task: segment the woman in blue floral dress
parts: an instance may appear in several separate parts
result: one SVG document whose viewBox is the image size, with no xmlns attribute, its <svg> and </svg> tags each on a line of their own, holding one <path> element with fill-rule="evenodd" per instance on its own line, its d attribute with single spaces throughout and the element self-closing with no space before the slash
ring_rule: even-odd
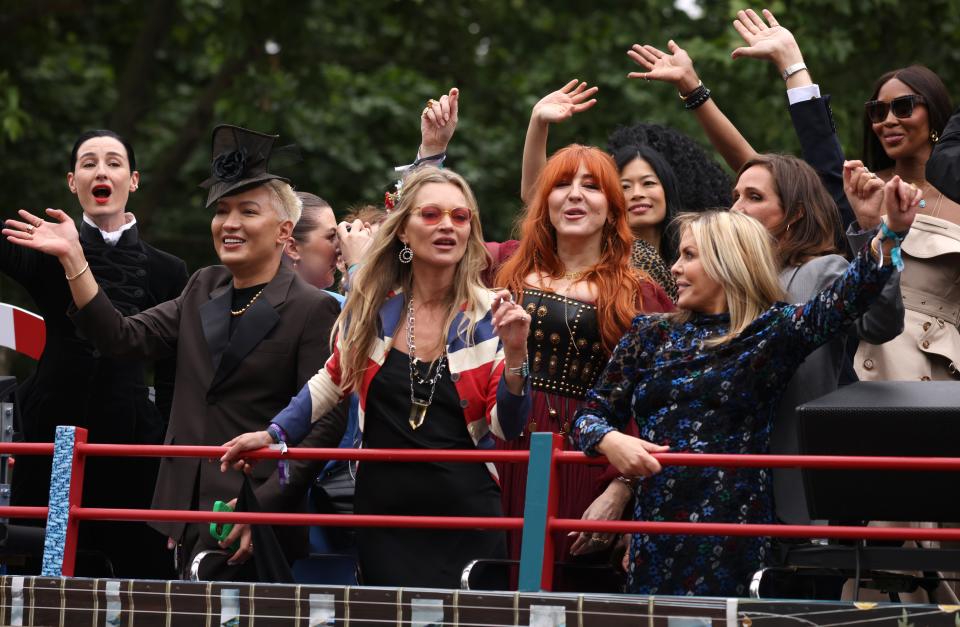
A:
<svg viewBox="0 0 960 627">
<path fill-rule="evenodd" d="M 859 253 L 844 275 L 804 305 L 782 303 L 773 243 L 760 222 L 741 214 L 715 211 L 680 216 L 680 258 L 672 269 L 679 291 L 677 314 L 638 316 L 614 352 L 606 369 L 577 416 L 572 436 L 580 449 L 590 455 L 603 454 L 625 476 L 643 476 L 636 488 L 635 519 L 648 521 L 758 523 L 774 523 L 769 470 L 761 469 L 662 467 L 652 454 L 666 450 L 707 453 L 762 454 L 768 450 L 772 420 L 782 392 L 804 357 L 852 323 L 873 301 L 893 271 L 889 261 L 912 222 L 921 196 L 917 189 L 897 179 L 887 183 L 883 194 L 888 226 Z M 769 538 L 634 534 L 631 541 L 628 591 L 635 593 L 654 594 L 746 596 L 750 575 L 767 561 Z M 619 432 L 632 416 L 639 426 L 641 440 Z"/>
</svg>

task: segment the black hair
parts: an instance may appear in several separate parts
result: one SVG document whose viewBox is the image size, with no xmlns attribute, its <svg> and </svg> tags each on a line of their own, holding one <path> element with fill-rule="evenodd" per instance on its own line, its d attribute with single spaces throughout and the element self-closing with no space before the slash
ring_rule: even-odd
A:
<svg viewBox="0 0 960 627">
<path fill-rule="evenodd" d="M 731 179 L 716 161 L 712 159 L 696 141 L 680 131 L 657 124 L 639 123 L 628 127 L 620 126 L 608 137 L 607 150 L 615 155 L 621 148 L 632 145 L 647 145 L 659 152 L 670 166 L 678 182 L 682 211 L 701 211 L 718 207 L 729 207 L 731 203 L 730 191 L 732 186 Z"/>
<path fill-rule="evenodd" d="M 885 73 L 875 83 L 870 100 L 876 100 L 881 87 L 890 80 L 895 78 L 907 85 L 910 89 L 924 98 L 928 113 L 929 130 L 941 136 L 952 111 L 952 106 L 948 90 L 940 77 L 927 67 L 917 64 Z M 862 121 L 863 127 L 863 160 L 867 168 L 873 171 L 879 171 L 895 166 L 894 160 L 889 157 L 873 130 L 872 123 L 864 110 Z"/>
<path fill-rule="evenodd" d="M 613 156 L 618 172 L 622 173 L 625 167 L 636 159 L 641 159 L 649 165 L 659 180 L 664 192 L 666 207 L 665 217 L 659 226 L 660 232 L 659 250 L 662 258 L 669 264 L 676 259 L 678 244 L 675 231 L 671 226 L 673 222 L 673 218 L 684 210 L 681 199 L 680 190 L 676 174 L 663 155 L 649 145 L 639 144 L 630 144 L 621 147 L 614 152 Z"/>
<path fill-rule="evenodd" d="M 103 129 L 87 130 L 78 137 L 72 149 L 70 163 L 68 171 L 75 171 L 80 146 L 85 142 L 91 139 L 99 137 L 109 137 L 115 139 L 121 143 L 126 151 L 129 167 L 131 173 L 136 170 L 136 160 L 134 151 L 132 145 L 125 139 L 114 131 Z"/>
</svg>

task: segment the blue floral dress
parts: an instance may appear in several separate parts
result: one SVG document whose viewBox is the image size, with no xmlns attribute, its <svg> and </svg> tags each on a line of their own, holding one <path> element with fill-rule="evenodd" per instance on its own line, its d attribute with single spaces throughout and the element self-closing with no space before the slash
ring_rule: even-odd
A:
<svg viewBox="0 0 960 627">
<path fill-rule="evenodd" d="M 774 304 L 730 342 L 709 346 L 705 341 L 728 331 L 729 315 L 693 315 L 684 323 L 668 315 L 640 315 L 617 346 L 605 370 L 576 418 L 572 437 L 581 450 L 592 456 L 604 434 L 624 427 L 631 414 L 638 423 L 641 439 L 668 445 L 676 452 L 756 454 L 767 453 L 773 417 L 781 394 L 803 358 L 855 320 L 876 297 L 893 270 L 879 267 L 865 249 L 833 284 L 804 305 Z M 769 551 L 769 538 L 633 534 L 628 589 L 632 593 L 687 595 L 746 596 L 751 573 L 762 567 Z M 768 469 L 732 468 L 665 467 L 661 473 L 638 483 L 634 515 L 636 520 L 682 522 L 772 523 L 774 519 L 770 475 Z"/>
</svg>

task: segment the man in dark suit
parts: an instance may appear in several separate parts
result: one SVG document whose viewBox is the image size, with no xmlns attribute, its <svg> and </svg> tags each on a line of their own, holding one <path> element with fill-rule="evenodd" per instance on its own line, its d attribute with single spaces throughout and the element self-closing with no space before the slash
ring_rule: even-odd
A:
<svg viewBox="0 0 960 627">
<path fill-rule="evenodd" d="M 71 316 L 77 327 L 105 353 L 125 358 L 176 358 L 177 369 L 171 417 L 164 443 L 182 445 L 218 445 L 243 432 L 262 429 L 328 358 L 330 331 L 340 309 L 335 299 L 304 282 L 281 261 L 282 252 L 299 217 L 301 204 L 286 180 L 267 171 L 276 137 L 222 124 L 213 130 L 213 176 L 203 184 L 209 188 L 207 207 L 215 209 L 211 225 L 214 246 L 222 265 L 203 268 L 192 276 L 179 297 L 125 318 L 109 301 L 90 272 L 73 224 L 61 211 L 49 210 L 53 223 L 22 212 L 23 222 L 9 221 L 4 232 L 15 242 L 56 256 L 63 266 L 77 310 Z M 219 464 L 195 458 L 163 458 L 153 500 L 153 509 L 210 511 L 217 500 L 228 501 L 239 495 L 242 479 L 241 473 L 220 473 Z M 296 510 L 302 498 L 303 464 L 291 463 L 292 484 L 282 486 L 276 477 L 276 462 L 258 464 L 252 475 L 256 494 L 264 511 Z M 181 570 L 202 550 L 220 548 L 208 532 L 209 525 L 160 522 L 151 525 L 182 547 Z M 346 418 L 339 412 L 332 421 L 319 421 L 307 445 L 336 447 L 343 433 Z M 294 534 L 288 527 L 279 536 L 288 559 L 306 553 L 306 529 Z M 253 553 L 250 535 L 246 532 L 231 562 L 243 562 Z"/>
</svg>

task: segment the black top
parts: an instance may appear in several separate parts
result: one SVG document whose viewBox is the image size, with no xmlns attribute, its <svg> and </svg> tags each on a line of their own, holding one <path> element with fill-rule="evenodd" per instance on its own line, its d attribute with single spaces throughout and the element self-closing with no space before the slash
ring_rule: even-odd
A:
<svg viewBox="0 0 960 627">
<path fill-rule="evenodd" d="M 603 351 L 597 316 L 597 307 L 593 304 L 569 298 L 550 292 L 529 288 L 523 291 L 523 305 L 532 318 L 531 331 L 528 336 L 528 353 L 530 357 L 531 383 L 533 389 L 583 399 L 598 377 L 609 356 Z"/>
<path fill-rule="evenodd" d="M 156 444 L 162 443 L 172 403 L 175 363 L 172 359 L 155 362 L 154 375 L 156 403 L 150 401 L 143 360 L 104 357 L 76 328 L 66 315 L 73 302 L 61 263 L 56 258 L 0 240 L 0 270 L 27 289 L 46 325 L 46 344 L 35 371 L 17 390 L 21 432 L 26 441 L 52 442 L 56 425 L 74 425 L 87 428 L 89 442 Z M 82 222 L 79 226 L 80 244 L 103 294 L 125 315 L 134 314 L 179 296 L 188 279 L 185 262 L 140 240 L 136 225 L 124 231 L 116 245 L 107 245 L 98 229 Z M 118 577 L 169 577 L 169 553 L 165 549 L 165 539 L 140 523 L 98 523 L 81 524 L 80 547 L 106 552 Z M 157 459 L 89 459 L 83 489 L 85 506 L 148 508 L 156 477 Z M 19 459 L 13 482 L 13 505 L 45 505 L 48 501 L 50 458 L 29 456 Z M 104 576 L 100 571 L 88 571 L 80 564 L 78 574 Z"/>
<path fill-rule="evenodd" d="M 357 473 L 355 511 L 359 514 L 466 516 L 501 516 L 500 491 L 484 464 L 439 462 L 361 462 Z M 504 533 L 494 531 L 448 531 L 413 529 L 370 529 L 358 530 L 358 541 L 363 582 L 368 585 L 418 586 L 458 588 L 462 567 L 472 559 L 506 557 Z M 456 389 L 446 369 L 437 383 L 434 397 L 421 426 L 414 430 L 410 424 L 410 377 L 408 355 L 392 348 L 370 385 L 365 414 L 364 446 L 371 448 L 434 449 L 476 449 L 468 432 Z M 416 397 L 426 399 L 429 395 L 429 389 L 418 385 Z M 428 364 L 419 363 L 421 378 L 426 379 Z"/>
</svg>

